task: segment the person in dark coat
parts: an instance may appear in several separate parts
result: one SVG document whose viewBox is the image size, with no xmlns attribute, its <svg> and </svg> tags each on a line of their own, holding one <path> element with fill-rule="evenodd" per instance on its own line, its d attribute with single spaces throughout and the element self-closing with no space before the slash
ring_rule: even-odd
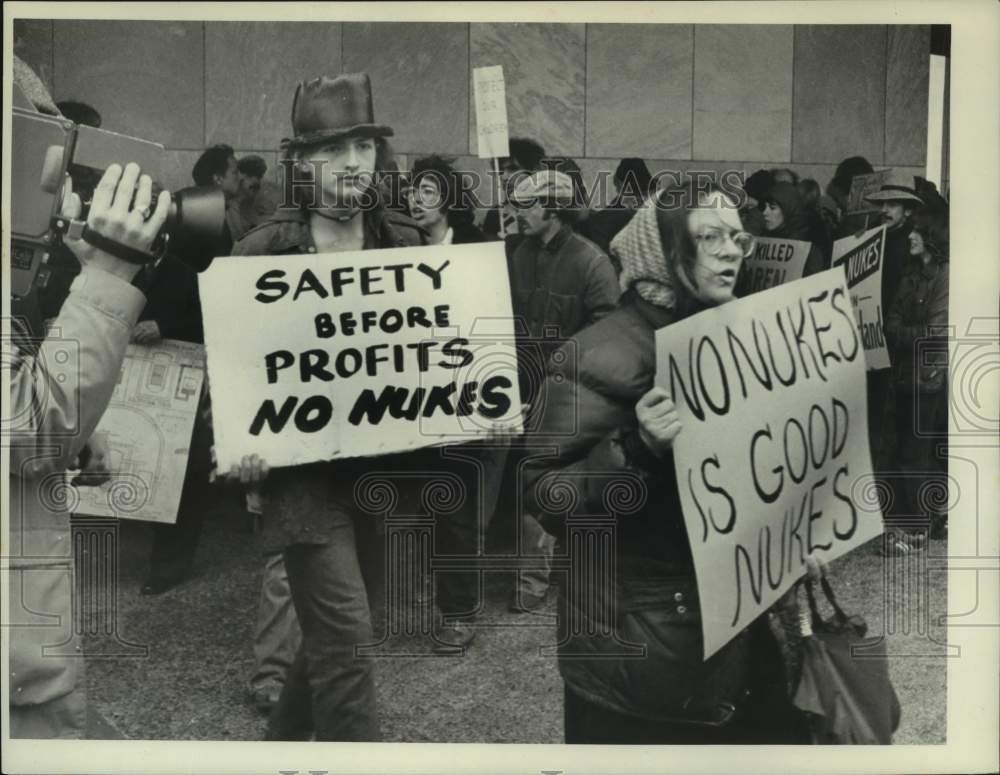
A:
<svg viewBox="0 0 1000 775">
<path fill-rule="evenodd" d="M 911 263 L 910 242 L 913 214 L 924 204 L 913 188 L 913 179 L 902 176 L 894 175 L 876 192 L 866 199 L 874 206 L 880 208 L 881 219 L 886 227 L 885 241 L 881 277 L 881 308 L 884 321 L 896 297 L 906 267 Z M 872 456 L 876 471 L 886 471 L 891 465 L 888 456 L 892 430 L 888 423 L 893 411 L 888 404 L 891 396 L 890 371 L 885 369 L 869 371 L 867 380 L 869 419 L 869 432 L 872 439 Z"/>
<path fill-rule="evenodd" d="M 753 238 L 743 230 L 736 203 L 717 191 L 701 194 L 692 185 L 670 197 L 682 206 L 644 206 L 613 243 L 622 260 L 621 286 L 627 289 L 615 311 L 577 334 L 574 349 L 565 348 L 550 360 L 537 443 L 554 451 L 527 461 L 524 500 L 566 550 L 567 528 L 557 502 L 565 502 L 564 492 L 574 493 L 576 514 L 605 514 L 608 476 L 642 481 L 645 496 L 637 511 L 617 520 L 610 567 L 618 569 L 613 579 L 603 578 L 596 565 L 571 569 L 559 595 L 559 667 L 564 683 L 565 742 L 610 744 L 769 743 L 800 741 L 803 730 L 787 698 L 777 647 L 763 618 L 704 662 L 695 572 L 671 459 L 672 440 L 682 431 L 668 393 L 653 385 L 656 366 L 655 331 L 695 313 L 732 300 L 741 261 L 753 252 Z M 621 658 L 622 643 L 645 645 L 641 658 Z"/>
<path fill-rule="evenodd" d="M 839 163 L 833 177 L 827 185 L 826 192 L 836 203 L 839 210 L 839 229 L 834 235 L 835 240 L 844 237 L 864 229 L 870 219 L 867 213 L 849 213 L 849 197 L 854 177 L 870 174 L 874 172 L 874 168 L 868 160 L 861 156 L 847 157 Z"/>
<path fill-rule="evenodd" d="M 762 236 L 765 231 L 763 213 L 764 199 L 776 181 L 772 172 L 765 169 L 760 169 L 746 178 L 743 188 L 745 194 L 745 198 L 740 208 L 740 216 L 745 230 L 755 236 Z"/>
<path fill-rule="evenodd" d="M 509 183 L 516 184 L 517 173 L 529 174 L 540 170 L 546 155 L 544 148 L 537 141 L 527 138 L 511 137 L 508 146 L 510 155 L 498 162 L 501 177 L 500 184 L 505 198 L 508 193 L 507 188 Z M 489 239 L 500 238 L 500 219 L 502 214 L 505 222 L 514 225 L 514 217 L 512 213 L 505 211 L 502 201 L 499 205 L 488 210 L 483 221 L 482 229 Z"/>
<path fill-rule="evenodd" d="M 807 216 L 809 233 L 813 236 L 812 241 L 820 247 L 823 257 L 824 266 L 830 267 L 832 256 L 833 232 L 828 217 L 829 211 L 825 212 L 821 206 L 822 192 L 818 182 L 810 178 L 804 178 L 797 183 L 796 187 L 801 197 Z"/>
<path fill-rule="evenodd" d="M 943 537 L 946 513 L 934 507 L 933 498 L 921 497 L 920 491 L 943 474 L 935 458 L 934 447 L 948 439 L 938 433 L 943 424 L 939 415 L 947 410 L 949 265 L 948 260 L 949 246 L 947 216 L 922 215 L 915 218 L 909 236 L 910 258 L 887 316 L 885 325 L 892 365 L 893 389 L 892 412 L 895 430 L 893 467 L 900 475 L 893 506 L 886 515 L 886 523 L 895 527 L 882 544 L 888 552 L 898 555 L 919 547 L 929 531 L 934 537 Z M 898 524 L 897 514 L 913 519 L 915 515 L 922 515 L 924 524 Z M 939 485 L 946 491 L 947 483 Z"/>
<path fill-rule="evenodd" d="M 415 222 L 427 231 L 430 244 L 464 244 L 485 242 L 489 239 L 474 223 L 474 217 L 471 206 L 471 192 L 464 175 L 454 169 L 454 160 L 437 155 L 432 155 L 415 160 L 411 169 L 408 193 L 409 213 Z"/>
<path fill-rule="evenodd" d="M 616 191 L 613 201 L 607 206 L 591 214 L 587 223 L 587 236 L 600 248 L 614 260 L 610 253 L 610 243 L 631 219 L 653 191 L 654 186 L 649 169 L 642 159 L 633 157 L 621 160 L 613 175 L 613 181 Z"/>
<path fill-rule="evenodd" d="M 785 182 L 776 182 L 764 197 L 763 215 L 765 227 L 765 236 L 783 239 L 799 240 L 812 243 L 803 270 L 803 278 L 829 268 L 829 259 L 824 256 L 821 242 L 823 235 L 816 232 L 801 196 L 795 185 Z"/>
<path fill-rule="evenodd" d="M 925 205 L 913 186 L 913 178 L 894 175 L 876 192 L 867 197 L 868 201 L 880 210 L 882 224 L 886 226 L 885 251 L 882 272 L 882 306 L 884 311 L 888 310 L 896 295 L 904 270 L 910 262 L 910 236 L 912 229 L 912 216 Z"/>
<path fill-rule="evenodd" d="M 530 405 L 535 400 L 544 370 L 545 359 L 568 338 L 572 337 L 583 327 L 610 313 L 617 303 L 620 293 L 616 274 L 609 259 L 591 242 L 573 231 L 576 212 L 573 185 L 568 175 L 558 171 L 545 170 L 523 178 L 512 194 L 522 239 L 511 259 L 511 291 L 519 343 L 518 354 L 522 401 Z M 508 607 L 514 612 L 530 612 L 543 605 L 549 590 L 549 571 L 538 566 L 519 572 L 517 585 Z M 522 529 L 522 553 L 539 555 L 547 565 L 552 555 L 553 543 L 529 511 L 514 514 Z M 508 463 L 506 496 L 516 489 L 518 455 L 512 453 Z"/>
<path fill-rule="evenodd" d="M 262 189 L 267 167 L 265 160 L 259 155 L 248 155 L 240 158 L 237 163 L 239 187 L 237 196 L 228 201 L 227 221 L 232 239 L 237 240 L 250 229 L 266 220 L 272 214 L 277 205 Z"/>
<path fill-rule="evenodd" d="M 190 577 L 206 513 L 218 492 L 209 486 L 211 430 L 201 411 L 196 414 L 187 466 L 175 523 L 155 523 L 152 527 L 153 534 L 148 573 L 140 588 L 141 595 L 161 595 Z M 144 269 L 135 282 L 146 293 L 148 301 L 132 334 L 132 342 L 151 346 L 164 338 L 202 344 L 204 340 L 202 314 L 196 272 L 179 257 L 168 254 L 157 266 Z M 232 202 L 239 189 L 239 177 L 234 154 L 230 146 L 220 144 L 205 150 L 195 164 L 191 174 L 197 186 L 220 187 L 227 202 Z M 217 252 L 227 256 L 232 246 L 228 223 Z"/>
</svg>

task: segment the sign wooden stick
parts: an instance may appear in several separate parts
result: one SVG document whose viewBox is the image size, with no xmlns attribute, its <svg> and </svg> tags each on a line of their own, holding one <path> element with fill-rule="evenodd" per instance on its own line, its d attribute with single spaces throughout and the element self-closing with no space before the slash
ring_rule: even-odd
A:
<svg viewBox="0 0 1000 775">
<path fill-rule="evenodd" d="M 502 240 L 506 238 L 506 229 L 504 219 L 502 196 L 502 185 L 499 168 L 499 161 L 497 157 L 493 157 L 493 161 L 496 180 L 497 192 L 499 231 Z"/>
</svg>

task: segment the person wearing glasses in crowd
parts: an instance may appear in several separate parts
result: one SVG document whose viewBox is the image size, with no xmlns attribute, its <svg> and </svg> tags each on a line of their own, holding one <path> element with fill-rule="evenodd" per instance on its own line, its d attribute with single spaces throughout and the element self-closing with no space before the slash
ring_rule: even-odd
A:
<svg viewBox="0 0 1000 775">
<path fill-rule="evenodd" d="M 473 213 L 467 202 L 471 195 L 465 175 L 452 167 L 453 161 L 436 154 L 415 160 L 411 171 L 407 198 L 411 218 L 427 232 L 430 244 L 450 245 L 473 244 L 491 241 L 473 224 Z M 437 522 L 435 550 L 442 555 L 476 555 L 480 536 L 489 526 L 498 496 L 507 452 L 502 446 L 481 446 L 474 443 L 464 444 L 457 464 L 444 447 L 436 464 L 440 470 L 454 472 L 468 492 L 476 492 L 478 470 L 468 465 L 468 457 L 480 461 L 483 478 L 482 501 L 470 498 L 455 512 Z M 434 599 L 441 616 L 440 624 L 436 628 L 434 649 L 435 653 L 454 653 L 455 649 L 467 646 L 475 639 L 477 631 L 473 625 L 479 606 L 479 574 L 474 571 L 451 571 L 433 573 Z"/>
<path fill-rule="evenodd" d="M 612 247 L 622 260 L 622 300 L 611 314 L 575 335 L 576 353 L 550 359 L 537 442 L 558 450 L 554 455 L 527 461 L 525 498 L 528 507 L 555 537 L 565 533 L 561 515 L 546 510 L 560 488 L 570 488 L 579 500 L 574 511 L 583 514 L 605 513 L 604 488 L 609 473 L 643 480 L 647 497 L 637 512 L 617 521 L 614 546 L 617 574 L 609 600 L 606 583 L 586 568 L 574 569 L 566 584 L 584 584 L 584 589 L 559 590 L 559 668 L 564 681 L 565 742 L 610 744 L 775 743 L 797 741 L 802 732 L 786 696 L 781 656 L 765 615 L 708 660 L 704 661 L 695 571 L 673 469 L 672 446 L 683 429 L 668 392 L 653 385 L 656 366 L 655 331 L 696 313 L 732 301 L 741 264 L 754 250 L 754 238 L 743 230 L 736 202 L 720 192 L 690 187 L 654 195 L 613 241 Z M 619 642 L 647 644 L 644 659 L 617 658 L 613 639 L 603 635 L 612 632 Z M 604 601 L 588 612 L 574 605 L 573 599 Z"/>
<path fill-rule="evenodd" d="M 485 242 L 489 239 L 474 223 L 474 214 L 468 203 L 471 194 L 464 176 L 453 168 L 453 160 L 437 155 L 431 155 L 415 160 L 411 171 L 408 198 L 409 212 L 414 221 L 428 232 L 430 244 L 464 244 Z"/>
</svg>

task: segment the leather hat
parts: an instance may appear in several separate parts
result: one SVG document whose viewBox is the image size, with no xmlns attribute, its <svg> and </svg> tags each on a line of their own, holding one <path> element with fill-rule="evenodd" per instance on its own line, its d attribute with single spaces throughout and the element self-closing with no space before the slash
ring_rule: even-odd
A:
<svg viewBox="0 0 1000 775">
<path fill-rule="evenodd" d="M 285 141 L 288 146 L 309 146 L 326 141 L 349 136 L 376 137 L 393 136 L 393 130 L 388 126 L 376 124 L 374 120 L 370 78 L 367 73 L 341 74 L 334 78 L 324 76 L 300 83 L 296 90 L 292 108 L 292 126 L 295 137 Z"/>
</svg>

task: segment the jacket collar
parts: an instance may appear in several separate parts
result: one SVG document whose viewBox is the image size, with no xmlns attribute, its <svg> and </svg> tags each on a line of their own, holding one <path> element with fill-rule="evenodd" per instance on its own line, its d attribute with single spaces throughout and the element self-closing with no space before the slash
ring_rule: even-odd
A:
<svg viewBox="0 0 1000 775">
<path fill-rule="evenodd" d="M 621 305 L 631 304 L 654 330 L 661 328 L 675 321 L 677 317 L 675 310 L 656 305 L 642 298 L 634 288 L 629 288 L 623 295 L 620 301 Z"/>
<path fill-rule="evenodd" d="M 561 228 L 556 233 L 543 248 L 553 253 L 559 251 L 562 247 L 569 239 L 572 234 L 572 227 L 568 224 L 562 224 Z"/>
<path fill-rule="evenodd" d="M 916 258 L 915 265 L 918 273 L 928 280 L 935 278 L 942 269 L 945 263 L 934 259 L 924 265 L 923 262 Z"/>
<path fill-rule="evenodd" d="M 299 252 L 315 252 L 316 247 L 309 228 L 308 211 L 303 208 L 279 208 L 272 217 L 272 221 L 281 225 L 272 239 L 270 248 L 275 251 L 286 251 L 297 248 Z M 380 208 L 363 211 L 363 249 L 374 249 L 382 247 L 394 247 L 403 244 L 386 221 L 384 211 Z"/>
</svg>

